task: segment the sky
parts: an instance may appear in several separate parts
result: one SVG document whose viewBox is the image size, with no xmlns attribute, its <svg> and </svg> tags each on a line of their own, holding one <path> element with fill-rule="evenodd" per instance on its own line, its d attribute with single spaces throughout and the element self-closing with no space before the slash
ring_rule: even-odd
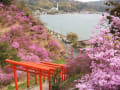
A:
<svg viewBox="0 0 120 90">
<path fill-rule="evenodd" d="M 93 1 L 101 1 L 99 0 L 75 0 L 78 1 L 86 2 Z"/>
</svg>

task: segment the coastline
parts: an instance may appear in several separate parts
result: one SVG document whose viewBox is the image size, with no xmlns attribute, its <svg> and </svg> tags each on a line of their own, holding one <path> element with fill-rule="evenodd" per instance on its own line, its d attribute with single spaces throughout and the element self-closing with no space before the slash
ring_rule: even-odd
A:
<svg viewBox="0 0 120 90">
<path fill-rule="evenodd" d="M 36 16 L 37 14 L 37 16 L 40 15 L 56 15 L 69 14 L 102 14 L 106 12 L 101 12 L 91 11 L 87 11 L 75 12 L 61 12 L 55 13 L 49 14 L 51 13 L 43 12 L 36 11 L 32 13 Z"/>
</svg>

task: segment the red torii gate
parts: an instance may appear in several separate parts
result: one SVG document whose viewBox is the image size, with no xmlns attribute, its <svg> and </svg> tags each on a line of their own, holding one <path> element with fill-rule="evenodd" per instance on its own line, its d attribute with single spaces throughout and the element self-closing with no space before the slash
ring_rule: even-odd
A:
<svg viewBox="0 0 120 90">
<path fill-rule="evenodd" d="M 42 61 L 38 64 L 39 63 L 27 62 L 23 61 L 17 62 L 12 60 L 6 59 L 5 61 L 12 64 L 12 66 L 9 66 L 9 68 L 13 68 L 14 74 L 15 84 L 16 90 L 18 90 L 17 77 L 16 70 L 19 70 L 27 72 L 27 87 L 29 87 L 29 73 L 34 73 L 35 75 L 35 82 L 37 85 L 37 74 L 39 74 L 39 78 L 40 90 L 42 90 L 42 77 L 43 75 L 45 79 L 46 76 L 49 80 L 51 79 L 51 75 L 54 75 L 55 71 L 56 73 L 56 69 L 57 67 L 60 71 L 60 77 L 62 77 L 62 80 L 65 80 L 65 74 L 66 70 L 64 66 L 65 65 L 59 64 L 50 63 Z M 23 67 L 21 68 L 17 67 L 14 65 L 18 65 Z M 51 86 L 49 82 L 49 90 L 51 90 Z"/>
</svg>

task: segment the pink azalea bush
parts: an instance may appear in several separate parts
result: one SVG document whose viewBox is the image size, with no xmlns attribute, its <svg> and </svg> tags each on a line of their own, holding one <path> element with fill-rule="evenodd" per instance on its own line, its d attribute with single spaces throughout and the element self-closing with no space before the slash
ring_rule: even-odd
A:
<svg viewBox="0 0 120 90">
<path fill-rule="evenodd" d="M 60 45 L 56 40 L 57 39 L 55 39 L 51 40 L 48 44 L 48 47 L 52 47 L 53 51 L 55 49 L 60 49 L 61 48 Z"/>
<path fill-rule="evenodd" d="M 7 85 L 11 83 L 14 79 L 14 75 L 13 72 L 9 73 L 5 72 L 0 72 L 0 85 Z M 21 71 L 17 71 L 17 75 L 18 81 L 22 72 Z"/>
<path fill-rule="evenodd" d="M 84 74 L 92 72 L 91 71 L 90 67 L 89 67 L 91 63 L 91 59 L 86 55 L 84 54 L 82 55 L 74 57 L 76 58 L 68 59 L 66 61 L 66 66 L 67 72 L 66 73 L 70 76 L 75 75 L 80 73 Z"/>
<path fill-rule="evenodd" d="M 7 74 L 0 73 L 0 84 L 5 85 L 10 84 L 10 83 L 14 78 L 13 73 Z"/>
<path fill-rule="evenodd" d="M 100 32 L 98 34 L 94 35 L 90 41 L 92 46 L 92 48 L 85 49 L 90 59 L 91 57 L 92 61 L 90 68 L 92 69 L 92 72 L 89 74 L 87 74 L 80 79 L 75 81 L 79 83 L 75 86 L 80 90 L 120 90 L 120 36 L 119 38 L 120 33 L 118 32 L 120 29 L 119 27 L 120 23 L 120 19 L 117 17 L 112 16 L 112 20 L 113 20 L 111 24 L 107 24 L 109 26 L 106 26 L 107 21 L 107 20 L 104 16 L 101 24 L 103 26 L 99 26 Z M 116 30 L 115 34 L 113 34 L 110 32 L 111 26 L 114 26 L 116 28 L 115 32 Z M 103 27 L 104 26 L 106 27 Z"/>
<path fill-rule="evenodd" d="M 41 48 L 41 47 L 37 45 L 34 45 L 30 46 L 31 53 L 32 52 L 33 52 L 38 56 L 42 58 L 40 59 L 48 58 L 48 52 L 44 49 L 46 48 Z"/>
<path fill-rule="evenodd" d="M 19 43 L 17 42 L 13 42 L 12 45 L 12 47 L 17 48 L 19 48 Z"/>
<path fill-rule="evenodd" d="M 35 29 L 37 31 L 41 29 L 41 26 L 39 25 L 35 25 L 37 26 L 34 26 L 30 29 L 34 31 Z"/>
</svg>

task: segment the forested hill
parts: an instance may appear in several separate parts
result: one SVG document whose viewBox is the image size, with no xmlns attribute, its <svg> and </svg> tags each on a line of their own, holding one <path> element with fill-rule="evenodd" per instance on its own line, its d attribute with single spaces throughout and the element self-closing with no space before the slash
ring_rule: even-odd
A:
<svg viewBox="0 0 120 90">
<path fill-rule="evenodd" d="M 104 3 L 108 1 L 109 0 L 103 0 L 99 1 L 89 2 L 87 3 L 93 6 L 94 6 L 94 10 L 96 8 L 97 11 L 105 11 L 105 7 L 106 9 L 107 7 Z"/>
<path fill-rule="evenodd" d="M 56 2 L 59 2 L 59 10 L 66 12 L 73 12 L 88 11 L 93 11 L 104 12 L 105 10 L 105 8 L 104 1 L 92 2 L 85 3 L 76 1 L 74 0 L 26 0 L 25 3 L 29 5 L 28 6 L 32 9 L 41 8 L 46 9 L 50 9 L 54 7 L 56 7 Z"/>
</svg>

